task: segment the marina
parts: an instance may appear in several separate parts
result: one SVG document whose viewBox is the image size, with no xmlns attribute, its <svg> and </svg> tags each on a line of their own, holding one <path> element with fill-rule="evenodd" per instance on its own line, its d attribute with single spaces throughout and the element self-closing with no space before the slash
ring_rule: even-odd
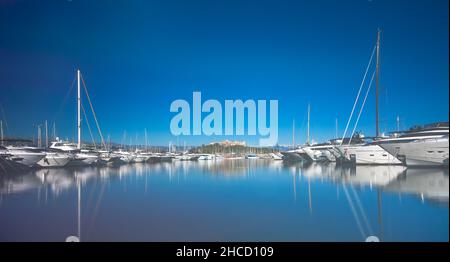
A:
<svg viewBox="0 0 450 262">
<path fill-rule="evenodd" d="M 191 242 L 387 242 L 449 242 L 448 14 L 448 1 L 377 1 L 288 1 L 282 4 L 272 1 L 192 1 L 97 2 L 76 0 L 56 2 L 0 1 L 0 123 L 0 242 L 95 242 L 100 241 Z M 199 250 L 198 257 L 215 256 L 207 249 L 180 245 L 181 256 L 190 256 Z"/>
<path fill-rule="evenodd" d="M 278 160 L 309 162 L 335 162 L 339 164 L 362 165 L 386 165 L 427 166 L 449 168 L 449 126 L 447 121 L 412 127 L 408 130 L 392 132 L 388 135 L 379 133 L 379 90 L 381 30 L 377 30 L 377 40 L 370 57 L 341 140 L 336 138 L 324 143 L 310 143 L 310 105 L 308 105 L 307 120 L 307 142 L 303 145 L 296 145 L 294 141 L 295 130 L 293 125 L 293 150 L 279 150 L 266 146 L 264 154 L 256 154 L 246 147 L 238 154 L 227 155 L 226 158 L 239 159 L 253 159 L 266 158 Z M 3 120 L 0 124 L 1 143 L 0 160 L 0 168 L 3 173 L 15 171 L 17 164 L 22 168 L 78 166 L 124 164 L 166 160 L 171 161 L 209 161 L 225 157 L 220 154 L 210 154 L 194 153 L 195 149 L 172 152 L 171 144 L 161 155 L 148 150 L 147 133 L 145 129 L 145 147 L 135 145 L 134 151 L 123 150 L 124 144 L 115 149 L 107 146 L 85 83 L 80 70 L 76 71 L 77 98 L 77 143 L 63 141 L 56 137 L 49 147 L 47 121 L 45 121 L 45 148 L 42 147 L 41 129 L 39 124 L 37 147 L 27 146 L 4 146 L 8 139 L 4 139 Z M 244 112 L 247 111 L 248 132 L 256 136 L 256 120 L 248 121 L 256 118 L 255 101 L 227 100 L 225 133 L 233 134 L 233 118 L 235 109 L 237 135 L 244 135 Z M 376 88 L 375 97 L 375 137 L 366 137 L 356 130 L 374 79 Z M 176 100 L 170 106 L 170 112 L 179 112 L 171 121 L 170 127 L 173 135 L 191 135 L 189 103 L 183 100 Z M 193 135 L 200 135 L 204 125 L 201 121 L 201 114 L 205 106 L 210 109 L 221 103 L 211 99 L 201 106 L 201 92 L 193 92 Z M 101 141 L 98 149 L 90 127 L 82 100 L 83 95 L 87 98 Z M 375 68 L 370 79 L 350 136 L 346 137 L 348 131 L 367 79 L 371 67 Z M 216 112 L 223 112 L 217 108 L 206 118 L 211 118 L 208 125 L 210 130 L 213 122 L 214 126 L 207 135 L 215 134 L 214 128 L 222 126 L 221 122 L 222 116 L 216 116 Z M 93 143 L 88 146 L 83 146 L 82 135 L 82 111 Z M 265 110 L 266 101 L 258 100 L 258 114 L 262 105 L 263 119 L 266 119 Z M 270 101 L 270 105 L 275 104 L 276 117 L 278 113 L 278 101 Z M 271 119 L 268 131 L 274 127 Z M 265 125 L 259 122 L 258 128 Z M 278 128 L 275 136 L 278 141 Z M 220 129 L 217 136 L 223 133 Z"/>
</svg>

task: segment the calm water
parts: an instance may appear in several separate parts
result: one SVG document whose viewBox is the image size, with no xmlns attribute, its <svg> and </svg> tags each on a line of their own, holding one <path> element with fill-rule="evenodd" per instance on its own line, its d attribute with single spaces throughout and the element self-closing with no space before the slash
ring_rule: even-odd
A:
<svg viewBox="0 0 450 262">
<path fill-rule="evenodd" d="M 332 165 L 288 165 L 281 162 L 261 160 L 222 160 L 224 161 L 183 162 L 125 165 L 118 167 L 90 167 L 75 169 L 45 169 L 33 171 L 26 174 L 0 178 L 0 241 L 64 241 L 68 236 L 81 234 L 81 241 L 364 241 L 369 235 L 375 235 L 383 241 L 449 241 L 449 180 L 448 169 L 407 169 L 391 166 L 343 168 Z"/>
</svg>

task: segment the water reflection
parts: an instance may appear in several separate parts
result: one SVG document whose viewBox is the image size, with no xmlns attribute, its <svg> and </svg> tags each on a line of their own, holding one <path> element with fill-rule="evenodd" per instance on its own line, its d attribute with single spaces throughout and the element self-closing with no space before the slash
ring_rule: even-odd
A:
<svg viewBox="0 0 450 262">
<path fill-rule="evenodd" d="M 424 201 L 425 199 L 442 203 L 448 203 L 449 199 L 449 177 L 448 170 L 436 169 L 409 169 L 406 175 L 401 178 L 394 181 L 385 187 L 386 191 L 394 192 L 412 194 L 420 197 Z"/>
<path fill-rule="evenodd" d="M 385 234 L 384 221 L 386 217 L 383 209 L 386 205 L 398 207 L 402 204 L 395 196 L 411 200 L 417 210 L 426 209 L 427 203 L 439 203 L 438 207 L 446 209 L 447 216 L 443 218 L 448 221 L 449 177 L 447 169 L 407 169 L 401 166 L 366 166 L 344 167 L 333 164 L 286 164 L 281 161 L 261 160 L 223 160 L 219 161 L 182 161 L 147 164 L 139 163 L 130 165 L 57 169 L 43 169 L 0 177 L 0 233 L 3 229 L 2 221 L 13 221 L 16 214 L 27 212 L 31 196 L 35 195 L 39 203 L 47 203 L 49 195 L 64 203 L 64 207 L 50 208 L 46 212 L 72 212 L 75 217 L 71 223 L 75 228 L 77 236 L 86 240 L 107 237 L 106 233 L 97 233 L 98 218 L 106 224 L 113 224 L 114 216 L 103 217 L 104 212 L 111 213 L 111 208 L 117 208 L 119 198 L 129 205 L 126 210 L 134 220 L 147 219 L 166 228 L 165 220 L 184 234 L 178 236 L 176 232 L 169 233 L 166 239 L 163 233 L 139 238 L 137 233 L 121 235 L 126 240 L 197 240 L 195 236 L 189 236 L 190 229 L 178 227 L 190 221 L 201 220 L 200 213 L 178 213 L 185 209 L 186 203 L 177 197 L 178 192 L 186 192 L 185 197 L 192 198 L 193 204 L 202 206 L 219 205 L 233 209 L 235 221 L 242 222 L 255 215 L 249 212 L 249 204 L 254 213 L 278 214 L 287 225 L 302 230 L 311 231 L 311 235 L 293 235 L 280 229 L 271 235 L 259 237 L 262 233 L 248 229 L 247 233 L 231 235 L 226 230 L 236 225 L 231 221 L 224 220 L 225 211 L 215 209 L 207 214 L 210 220 L 204 225 L 211 233 L 202 233 L 204 237 L 198 240 L 330 240 L 318 232 L 327 218 L 324 214 L 348 216 L 345 221 L 360 237 L 340 232 L 340 223 L 336 222 L 332 230 L 337 236 L 331 240 L 361 240 L 370 235 L 377 235 L 383 240 L 395 239 L 395 233 Z M 18 209 L 23 205 L 19 213 L 7 212 L 14 207 L 4 205 L 10 196 L 19 196 L 14 203 Z M 153 209 L 132 209 L 137 200 L 142 206 L 151 205 Z M 266 221 L 264 225 L 270 231 L 280 227 Z M 437 239 L 449 239 L 447 231 Z M 224 232 L 210 228 L 219 224 Z M 176 218 L 162 215 L 176 213 Z M 348 211 L 344 212 L 336 206 L 344 207 Z M 301 222 L 311 226 L 306 230 Z M 1 238 L 8 241 L 13 235 Z M 390 216 L 397 211 L 390 209 Z M 276 210 L 268 212 L 267 207 Z M 174 220 L 181 224 L 176 227 Z M 292 208 L 285 203 L 293 203 Z M 222 199 L 221 195 L 230 197 Z M 134 227 L 128 224 L 124 227 Z"/>
<path fill-rule="evenodd" d="M 183 161 L 148 164 L 140 163 L 115 167 L 93 167 L 57 169 L 41 169 L 11 176 L 0 176 L 0 194 L 5 195 L 15 193 L 21 193 L 48 187 L 55 196 L 77 185 L 77 180 L 80 180 L 81 184 L 85 184 L 92 180 L 98 180 L 123 179 L 130 176 L 144 177 L 153 174 L 165 174 L 171 179 L 178 176 L 186 177 L 192 170 L 203 175 L 245 179 L 256 175 L 262 168 L 276 175 L 286 171 L 292 175 L 294 186 L 297 179 L 317 180 L 331 182 L 337 184 L 341 183 L 359 187 L 380 188 L 388 192 L 393 192 L 417 195 L 422 199 L 429 199 L 447 203 L 449 199 L 449 175 L 447 169 L 408 169 L 402 166 L 367 166 L 343 167 L 332 164 L 321 164 L 317 163 L 305 164 L 298 163 L 294 164 L 285 164 L 280 161 L 260 160 L 256 161 L 238 160 L 225 160 L 223 161 L 201 161 L 197 162 Z"/>
</svg>

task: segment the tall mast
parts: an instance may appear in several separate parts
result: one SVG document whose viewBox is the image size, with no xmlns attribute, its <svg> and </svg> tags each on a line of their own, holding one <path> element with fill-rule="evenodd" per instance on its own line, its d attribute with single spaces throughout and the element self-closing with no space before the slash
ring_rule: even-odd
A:
<svg viewBox="0 0 450 262">
<path fill-rule="evenodd" d="M 54 121 L 53 124 L 53 138 L 52 138 L 55 142 L 56 138 L 56 125 Z"/>
<path fill-rule="evenodd" d="M 45 121 L 45 136 L 46 142 L 45 146 L 47 149 L 48 145 L 48 124 L 46 119 Z"/>
<path fill-rule="evenodd" d="M 80 149 L 81 149 L 81 98 L 80 79 L 80 70 L 77 70 L 77 117 L 78 115 L 77 119 L 78 137 L 78 141 L 77 148 Z"/>
<path fill-rule="evenodd" d="M 335 121 L 335 137 L 337 140 L 338 136 L 338 118 L 336 118 Z"/>
<path fill-rule="evenodd" d="M 307 143 L 309 146 L 310 142 L 310 104 L 308 104 L 308 109 L 307 124 Z"/>
<path fill-rule="evenodd" d="M 380 37 L 381 31 L 382 30 L 378 29 L 377 36 L 376 55 L 376 137 L 380 136 L 379 135 L 379 63 L 380 43 Z"/>
<path fill-rule="evenodd" d="M 4 140 L 3 142 L 4 137 L 3 128 L 3 123 L 1 119 L 0 121 L 0 133 L 1 145 L 4 145 Z"/>
<path fill-rule="evenodd" d="M 41 125 L 39 125 L 41 124 L 37 125 L 38 137 L 37 142 L 37 146 L 40 148 L 42 146 L 41 129 Z"/>
<path fill-rule="evenodd" d="M 292 134 L 292 141 L 293 149 L 295 149 L 295 119 L 293 119 Z"/>
<path fill-rule="evenodd" d="M 147 153 L 148 149 L 147 134 L 147 132 L 146 127 L 144 130 L 145 136 L 145 150 Z"/>
<path fill-rule="evenodd" d="M 397 132 L 400 131 L 400 119 L 398 115 L 396 119 L 397 127 Z"/>
</svg>

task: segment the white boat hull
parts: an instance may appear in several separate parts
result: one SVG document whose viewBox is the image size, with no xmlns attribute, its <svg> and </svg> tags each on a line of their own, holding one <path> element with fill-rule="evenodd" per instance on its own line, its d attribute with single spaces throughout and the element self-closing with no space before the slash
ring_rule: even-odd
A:
<svg viewBox="0 0 450 262">
<path fill-rule="evenodd" d="M 73 158 L 71 155 L 62 153 L 47 153 L 45 157 L 38 162 L 36 163 L 41 167 L 62 167 L 67 165 Z"/>
<path fill-rule="evenodd" d="M 74 159 L 70 161 L 67 165 L 71 166 L 75 166 L 92 165 L 98 162 L 100 156 L 88 154 L 82 153 L 77 153 Z"/>
<path fill-rule="evenodd" d="M 353 156 L 356 164 L 369 165 L 399 165 L 403 164 L 401 161 L 378 145 L 359 145 L 355 146 L 339 146 L 338 148 L 343 157 L 348 161 L 352 161 Z"/>
<path fill-rule="evenodd" d="M 420 140 L 412 142 L 404 143 L 392 143 L 380 144 L 381 148 L 382 147 L 392 154 L 396 154 L 400 155 L 405 156 L 406 161 L 406 165 L 411 166 L 439 166 L 448 165 L 449 151 L 449 144 L 448 138 L 446 139 Z"/>
<path fill-rule="evenodd" d="M 120 157 L 120 160 L 126 163 L 132 163 L 134 161 L 134 157 L 130 155 L 124 155 Z"/>
<path fill-rule="evenodd" d="M 39 161 L 45 157 L 45 153 L 28 152 L 19 150 L 15 150 L 13 149 L 8 151 L 9 155 L 10 153 L 11 155 L 8 159 L 16 163 L 18 163 L 26 166 L 29 167 L 35 166 Z"/>
<path fill-rule="evenodd" d="M 203 161 L 215 160 L 213 159 L 215 158 L 211 155 L 203 155 L 199 157 L 198 160 Z"/>
<path fill-rule="evenodd" d="M 134 158 L 134 162 L 137 163 L 141 163 L 146 161 L 146 157 L 144 156 L 137 156 Z"/>
</svg>

